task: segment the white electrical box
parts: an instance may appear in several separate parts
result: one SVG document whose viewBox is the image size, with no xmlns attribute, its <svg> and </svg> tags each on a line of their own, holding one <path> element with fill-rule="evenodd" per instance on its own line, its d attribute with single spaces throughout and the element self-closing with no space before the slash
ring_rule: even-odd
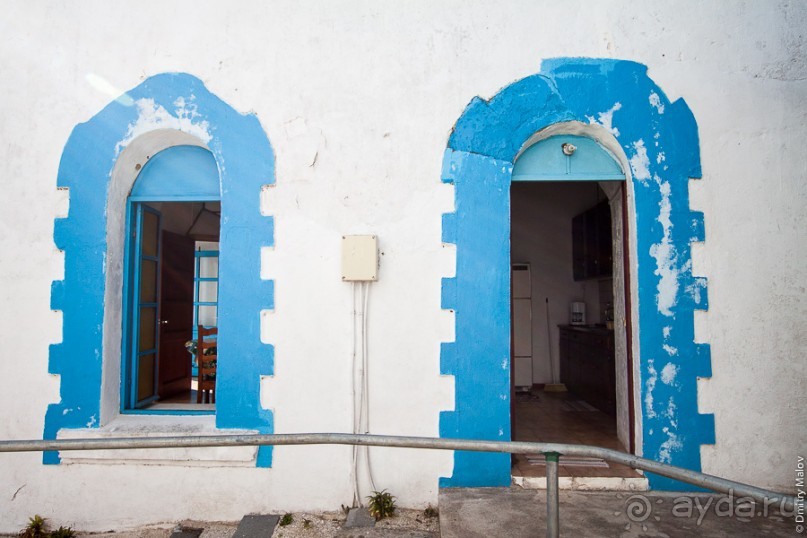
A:
<svg viewBox="0 0 807 538">
<path fill-rule="evenodd" d="M 377 237 L 374 235 L 352 235 L 348 236 L 342 236 L 342 281 L 376 281 L 378 277 L 378 258 Z"/>
</svg>

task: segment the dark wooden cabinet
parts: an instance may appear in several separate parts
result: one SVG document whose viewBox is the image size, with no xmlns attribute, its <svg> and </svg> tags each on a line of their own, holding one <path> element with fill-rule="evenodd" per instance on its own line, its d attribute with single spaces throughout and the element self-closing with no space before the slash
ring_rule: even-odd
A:
<svg viewBox="0 0 807 538">
<path fill-rule="evenodd" d="M 603 328 L 562 325 L 560 329 L 560 368 L 561 382 L 576 396 L 609 415 L 615 416 L 616 412 L 614 338 L 613 331 Z"/>
<path fill-rule="evenodd" d="M 606 200 L 592 208 L 574 217 L 572 221 L 573 271 L 573 276 L 575 281 L 599 278 L 606 278 L 612 276 L 612 241 L 610 207 Z"/>
</svg>

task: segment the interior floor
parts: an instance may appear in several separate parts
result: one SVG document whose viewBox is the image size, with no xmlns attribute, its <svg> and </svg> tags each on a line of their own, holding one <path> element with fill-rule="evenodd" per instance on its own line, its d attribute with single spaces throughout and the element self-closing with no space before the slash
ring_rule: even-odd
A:
<svg viewBox="0 0 807 538">
<path fill-rule="evenodd" d="M 192 386 L 191 390 L 181 392 L 170 397 L 162 399 L 147 407 L 148 409 L 157 410 L 182 410 L 205 411 L 215 411 L 215 404 L 202 403 L 200 404 L 197 403 L 197 392 L 196 390 L 197 382 L 195 377 L 192 381 Z"/>
<path fill-rule="evenodd" d="M 531 392 L 517 394 L 514 400 L 513 419 L 513 439 L 517 441 L 580 444 L 590 445 L 627 452 L 617 437 L 616 426 L 614 418 L 598 410 L 569 392 L 547 392 L 534 388 Z M 610 477 L 639 478 L 643 476 L 628 466 L 592 458 L 566 457 L 561 456 L 559 464 L 559 477 Z M 514 476 L 533 477 L 546 477 L 546 471 L 543 455 L 515 455 L 512 472 Z"/>
</svg>

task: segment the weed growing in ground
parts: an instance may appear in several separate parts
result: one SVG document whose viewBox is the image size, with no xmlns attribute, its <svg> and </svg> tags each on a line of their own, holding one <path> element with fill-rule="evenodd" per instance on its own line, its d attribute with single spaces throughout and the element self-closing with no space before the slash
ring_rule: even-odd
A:
<svg viewBox="0 0 807 538">
<path fill-rule="evenodd" d="M 47 533 L 45 529 L 45 519 L 39 515 L 35 515 L 29 519 L 29 522 L 25 529 L 20 532 L 20 536 L 24 538 L 37 538 L 47 536 Z"/>
<path fill-rule="evenodd" d="M 18 534 L 22 538 L 72 538 L 76 536 L 76 533 L 69 527 L 60 526 L 57 530 L 50 532 L 46 529 L 46 520 L 39 515 L 35 515 L 29 519 L 29 524 Z"/>
<path fill-rule="evenodd" d="M 49 538 L 74 538 L 77 534 L 69 527 L 65 527 L 61 526 L 56 530 L 49 534 Z"/>
<path fill-rule="evenodd" d="M 367 497 L 368 501 L 368 511 L 377 521 L 393 515 L 395 511 L 395 497 L 385 490 L 379 491 L 373 491 L 373 494 Z"/>
<path fill-rule="evenodd" d="M 290 513 L 285 513 L 280 520 L 279 525 L 282 526 L 286 526 L 292 523 L 294 519 L 293 520 L 293 515 Z"/>
</svg>

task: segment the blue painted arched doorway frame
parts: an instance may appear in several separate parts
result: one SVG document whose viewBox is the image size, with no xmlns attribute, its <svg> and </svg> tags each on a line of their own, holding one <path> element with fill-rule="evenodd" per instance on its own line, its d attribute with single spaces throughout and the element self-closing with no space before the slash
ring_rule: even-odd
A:
<svg viewBox="0 0 807 538">
<path fill-rule="evenodd" d="M 260 406 L 260 377 L 274 373 L 274 348 L 260 340 L 260 312 L 274 307 L 274 281 L 260 279 L 260 248 L 274 245 L 274 220 L 260 213 L 260 193 L 266 185 L 274 183 L 274 152 L 255 114 L 241 114 L 206 89 L 202 81 L 188 74 L 171 73 L 153 76 L 115 100 L 88 121 L 74 127 L 62 154 L 57 179 L 58 187 L 69 189 L 70 204 L 68 217 L 55 220 L 54 241 L 65 257 L 65 279 L 52 283 L 51 308 L 63 312 L 63 341 L 50 348 L 49 372 L 60 375 L 60 401 L 47 407 L 43 439 L 54 439 L 60 429 L 97 427 L 101 424 L 102 383 L 104 364 L 104 319 L 109 215 L 123 212 L 126 207 L 113 207 L 107 204 L 115 167 L 123 152 L 141 136 L 171 127 L 189 135 L 206 134 L 205 144 L 215 158 L 219 173 L 222 209 L 220 234 L 218 371 L 216 427 L 223 428 L 253 429 L 265 434 L 273 431 L 273 413 Z M 271 466 L 271 447 L 259 447 L 257 466 Z M 43 463 L 59 463 L 58 453 L 46 452 Z"/>
<path fill-rule="evenodd" d="M 714 418 L 697 410 L 697 378 L 711 376 L 709 346 L 694 342 L 694 310 L 708 308 L 705 279 L 692 275 L 691 242 L 704 240 L 703 215 L 689 209 L 688 180 L 701 177 L 697 123 L 683 99 L 671 103 L 660 88 L 647 76 L 647 68 L 639 63 L 615 60 L 563 58 L 544 61 L 541 72 L 511 84 L 489 100 L 474 98 L 454 126 L 443 161 L 442 180 L 455 186 L 455 211 L 443 216 L 443 242 L 456 244 L 456 276 L 442 281 L 442 307 L 455 312 L 455 341 L 441 346 L 441 373 L 455 376 L 455 410 L 440 413 L 440 435 L 446 437 L 510 440 L 510 358 L 509 277 L 510 186 L 514 159 L 528 140 L 543 129 L 564 122 L 598 123 L 614 134 L 630 165 L 635 221 L 628 226 L 636 236 L 635 266 L 630 269 L 637 281 L 638 352 L 633 359 L 638 362 L 642 451 L 645 457 L 701 471 L 700 445 L 714 443 Z M 453 476 L 440 479 L 443 487 L 508 485 L 510 481 L 510 455 L 455 452 Z M 648 476 L 654 489 L 692 489 L 686 485 L 655 475 Z"/>
</svg>

